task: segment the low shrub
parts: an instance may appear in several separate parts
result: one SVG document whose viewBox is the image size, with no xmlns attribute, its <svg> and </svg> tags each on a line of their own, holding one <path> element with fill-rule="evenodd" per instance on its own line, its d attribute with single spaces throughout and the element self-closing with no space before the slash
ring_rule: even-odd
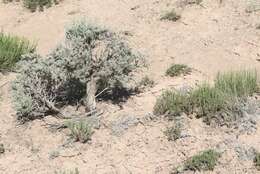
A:
<svg viewBox="0 0 260 174">
<path fill-rule="evenodd" d="M 167 128 L 167 130 L 163 133 L 167 136 L 168 140 L 169 141 L 175 141 L 179 139 L 180 137 L 181 139 L 181 132 L 182 132 L 180 124 L 175 124 L 172 126 Z"/>
<path fill-rule="evenodd" d="M 167 69 L 166 74 L 166 75 L 171 77 L 178 76 L 182 74 L 185 75 L 190 73 L 191 71 L 191 67 L 190 69 L 187 65 L 179 64 L 175 64 L 171 66 Z"/>
<path fill-rule="evenodd" d="M 59 0 L 23 0 L 24 6 L 30 10 L 31 12 L 35 12 L 38 8 L 41 11 L 45 10 L 44 9 L 44 7 L 48 8 L 52 6 L 54 4 L 58 4 L 59 2 Z"/>
<path fill-rule="evenodd" d="M 260 153 L 256 153 L 256 155 L 254 159 L 254 164 L 258 171 L 259 169 L 260 171 Z"/>
<path fill-rule="evenodd" d="M 161 20 L 165 20 L 174 21 L 174 22 L 180 19 L 182 17 L 178 14 L 177 14 L 175 10 L 173 8 L 172 10 L 164 14 L 160 19 Z"/>
<path fill-rule="evenodd" d="M 86 121 L 81 120 L 79 121 L 69 121 L 66 125 L 70 131 L 70 135 L 75 142 L 80 141 L 78 142 L 84 143 L 91 139 L 91 136 L 93 133 L 91 125 L 86 122 Z"/>
<path fill-rule="evenodd" d="M 217 165 L 218 160 L 220 157 L 220 153 L 219 153 L 214 150 L 210 149 L 202 152 L 192 157 L 184 163 L 184 170 L 199 171 L 213 171 L 215 166 Z"/>
<path fill-rule="evenodd" d="M 146 76 L 144 77 L 143 77 L 139 83 L 138 87 L 141 88 L 149 87 L 150 88 L 154 87 L 155 83 L 152 79 L 147 76 Z"/>
<path fill-rule="evenodd" d="M 3 70 L 11 70 L 15 65 L 21 58 L 22 55 L 25 54 L 32 52 L 34 52 L 35 48 L 35 45 L 30 43 L 27 39 L 19 37 L 6 34 L 0 32 L 0 71 Z"/>
<path fill-rule="evenodd" d="M 105 29 L 85 23 L 85 21 L 80 21 L 74 23 L 67 28 L 65 36 L 65 43 L 60 45 L 45 58 L 35 54 L 29 54 L 25 55 L 19 64 L 20 68 L 20 72 L 13 86 L 14 98 L 18 119 L 24 121 L 40 118 L 46 115 L 55 114 L 61 115 L 61 108 L 68 104 L 75 104 L 80 101 L 85 105 L 87 111 L 92 111 L 96 109 L 96 95 L 103 92 L 111 94 L 116 91 L 124 90 L 126 91 L 135 88 L 134 80 L 133 79 L 135 70 L 144 64 L 143 58 L 133 52 L 131 48 L 117 35 Z"/>
</svg>

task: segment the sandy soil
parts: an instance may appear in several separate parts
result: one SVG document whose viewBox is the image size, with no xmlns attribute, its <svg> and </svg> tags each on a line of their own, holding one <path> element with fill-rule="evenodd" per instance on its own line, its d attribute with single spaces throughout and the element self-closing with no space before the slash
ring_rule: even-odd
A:
<svg viewBox="0 0 260 174">
<path fill-rule="evenodd" d="M 216 0 L 204 0 L 201 6 L 195 5 L 180 6 L 177 0 L 69 0 L 65 0 L 61 3 L 42 12 L 30 13 L 18 3 L 0 4 L 0 28 L 4 31 L 27 37 L 38 43 L 38 52 L 44 55 L 54 48 L 62 39 L 64 35 L 64 26 L 68 25 L 73 19 L 85 18 L 89 21 L 111 29 L 120 33 L 127 31 L 132 35 L 126 37 L 130 45 L 146 56 L 150 65 L 142 74 L 147 74 L 155 80 L 156 84 L 153 88 L 130 98 L 121 109 L 119 106 L 103 103 L 106 112 L 102 116 L 102 124 L 100 129 L 95 131 L 92 141 L 87 144 L 76 143 L 64 145 L 67 141 L 66 131 L 51 132 L 46 123 L 56 121 L 54 118 L 48 117 L 43 120 L 38 120 L 22 125 L 18 125 L 15 118 L 15 112 L 12 108 L 10 81 L 15 78 L 14 74 L 0 75 L 0 84 L 7 84 L 0 88 L 2 95 L 0 106 L 0 143 L 5 144 L 6 152 L 0 156 L 0 173 L 7 174 L 52 174 L 57 170 L 62 170 L 78 168 L 81 174 L 117 174 L 142 174 L 169 173 L 173 167 L 177 166 L 189 157 L 205 149 L 220 146 L 227 150 L 221 158 L 220 163 L 212 173 L 247 174 L 260 173 L 254 169 L 251 157 L 239 158 L 237 147 L 247 150 L 252 147 L 260 151 L 260 133 L 259 129 L 249 134 L 242 134 L 237 131 L 224 128 L 218 129 L 206 126 L 201 120 L 193 119 L 187 119 L 186 130 L 189 136 L 173 142 L 168 142 L 163 132 L 169 124 L 165 120 L 161 119 L 131 126 L 119 136 L 113 133 L 112 123 L 122 117 L 130 117 L 142 118 L 151 113 L 157 96 L 161 94 L 162 90 L 174 87 L 192 86 L 204 80 L 211 81 L 218 71 L 223 71 L 250 68 L 260 69 L 260 31 L 255 28 L 259 24 L 260 12 L 247 13 L 248 0 L 224 0 L 221 4 Z M 163 76 L 170 63 L 181 63 L 186 64 L 194 69 L 192 75 L 170 78 Z M 181 21 L 175 22 L 159 21 L 161 14 L 175 7 L 182 16 Z"/>
</svg>

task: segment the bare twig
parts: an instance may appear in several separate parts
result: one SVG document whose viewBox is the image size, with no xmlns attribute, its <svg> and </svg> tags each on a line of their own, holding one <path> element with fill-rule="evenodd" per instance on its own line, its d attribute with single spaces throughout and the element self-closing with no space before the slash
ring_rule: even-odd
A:
<svg viewBox="0 0 260 174">
<path fill-rule="evenodd" d="M 110 88 L 106 88 L 104 89 L 99 93 L 95 96 L 96 98 L 106 91 L 107 90 Z"/>
<path fill-rule="evenodd" d="M 8 84 L 10 82 L 8 81 L 4 83 L 5 84 L 0 85 L 0 89 L 1 88 Z"/>
</svg>

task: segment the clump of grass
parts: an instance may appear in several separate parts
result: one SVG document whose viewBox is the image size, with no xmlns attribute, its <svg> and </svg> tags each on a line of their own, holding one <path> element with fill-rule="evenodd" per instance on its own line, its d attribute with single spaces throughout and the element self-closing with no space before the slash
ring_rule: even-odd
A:
<svg viewBox="0 0 260 174">
<path fill-rule="evenodd" d="M 180 137 L 181 139 L 181 134 L 182 130 L 181 129 L 181 125 L 179 124 L 175 124 L 171 127 L 167 128 L 167 129 L 164 133 L 167 137 L 169 142 L 170 141 L 175 141 L 179 139 Z"/>
<path fill-rule="evenodd" d="M 165 114 L 171 117 L 168 118 L 171 118 L 175 116 L 179 116 L 181 113 L 187 111 L 187 113 L 190 109 L 190 99 L 188 95 L 184 94 L 181 93 L 177 91 L 172 91 L 168 90 L 164 92 L 163 93 L 159 98 L 158 98 L 154 107 L 154 114 L 159 115 L 163 115 Z"/>
<path fill-rule="evenodd" d="M 257 79 L 256 73 L 251 72 L 247 71 L 235 72 L 219 74 L 216 79 L 214 87 L 206 83 L 201 85 L 185 94 L 184 94 L 179 91 L 166 91 L 158 98 L 154 107 L 154 114 L 159 115 L 169 115 L 171 119 L 178 115 L 182 113 L 191 114 L 189 113 L 194 113 L 198 118 L 202 118 L 207 124 L 216 123 L 219 125 L 225 125 L 229 126 L 233 122 L 237 120 L 243 115 L 242 106 L 243 102 L 246 102 L 246 98 L 256 92 L 258 88 Z"/>
<path fill-rule="evenodd" d="M 151 88 L 154 87 L 155 83 L 152 79 L 147 76 L 144 76 L 139 83 L 138 87 L 139 85 L 139 88 L 143 88 L 147 87 Z"/>
<path fill-rule="evenodd" d="M 199 5 L 204 1 L 202 0 L 196 0 L 195 3 L 195 4 Z"/>
<path fill-rule="evenodd" d="M 180 19 L 182 17 L 178 14 L 177 14 L 175 10 L 173 8 L 172 10 L 164 14 L 160 19 L 161 20 L 165 20 L 174 21 L 174 22 Z"/>
<path fill-rule="evenodd" d="M 35 45 L 30 43 L 27 39 L 9 35 L 5 34 L 0 32 L 0 70 L 11 70 L 14 66 L 21 58 L 22 55 L 25 54 L 32 52 L 34 52 L 35 48 Z"/>
<path fill-rule="evenodd" d="M 38 8 L 41 11 L 45 10 L 44 9 L 44 7 L 48 8 L 52 6 L 53 4 L 57 4 L 60 2 L 57 0 L 23 0 L 24 4 L 24 6 L 30 10 L 31 12 L 35 12 Z"/>
<path fill-rule="evenodd" d="M 185 162 L 184 165 L 184 170 L 199 171 L 213 171 L 215 166 L 217 165 L 218 160 L 220 157 L 220 153 L 219 153 L 214 150 L 211 149 L 204 151 L 194 156 L 190 159 Z"/>
<path fill-rule="evenodd" d="M 84 143 L 91 139 L 91 135 L 93 134 L 92 127 L 91 125 L 86 122 L 82 120 L 74 122 L 72 121 L 68 122 L 66 125 L 70 131 L 70 135 L 76 143 L 78 140 L 79 142 Z"/>
<path fill-rule="evenodd" d="M 0 144 L 0 154 L 3 154 L 5 151 L 4 144 Z"/>
<path fill-rule="evenodd" d="M 256 92 L 257 92 L 258 88 L 257 80 L 257 76 L 256 72 L 252 71 L 241 71 L 237 72 L 231 72 L 220 74 L 219 73 L 215 81 L 215 87 L 226 93 L 236 97 L 247 97 L 251 95 Z"/>
<path fill-rule="evenodd" d="M 209 84 L 205 83 L 201 85 L 196 89 L 191 92 L 192 103 L 194 104 L 194 107 L 196 107 L 199 114 L 200 115 L 205 115 L 209 113 L 215 113 L 225 107 L 226 103 L 226 98 L 225 94 L 224 94 L 216 88 L 215 87 L 211 87 Z"/>
<path fill-rule="evenodd" d="M 55 174 L 79 174 L 79 172 L 78 168 L 73 169 L 75 170 L 63 171 L 55 171 Z"/>
<path fill-rule="evenodd" d="M 254 159 L 254 164 L 258 171 L 259 169 L 260 171 L 260 153 L 256 153 L 256 155 Z"/>
<path fill-rule="evenodd" d="M 185 75 L 190 73 L 191 71 L 191 67 L 190 69 L 187 65 L 179 64 L 175 64 L 171 66 L 167 69 L 166 74 L 166 75 L 171 77 L 178 76 L 182 74 Z"/>
</svg>

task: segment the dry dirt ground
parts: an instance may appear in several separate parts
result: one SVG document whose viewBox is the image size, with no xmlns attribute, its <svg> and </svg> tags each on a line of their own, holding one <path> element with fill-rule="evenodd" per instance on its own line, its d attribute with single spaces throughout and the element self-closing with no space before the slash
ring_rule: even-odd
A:
<svg viewBox="0 0 260 174">
<path fill-rule="evenodd" d="M 250 0 L 225 0 L 221 3 L 217 0 L 203 0 L 202 5 L 182 5 L 175 0 L 65 0 L 61 3 L 42 12 L 30 13 L 18 3 L 0 4 L 0 28 L 4 31 L 27 37 L 32 40 L 37 41 L 39 54 L 46 54 L 62 40 L 64 33 L 64 26 L 68 25 L 73 19 L 85 18 L 89 21 L 106 27 L 120 33 L 131 33 L 126 38 L 132 46 L 143 54 L 149 61 L 149 68 L 143 71 L 142 75 L 146 74 L 154 79 L 156 83 L 155 87 L 135 96 L 130 97 L 121 107 L 107 103 L 101 104 L 105 112 L 102 116 L 100 129 L 96 130 L 90 143 L 85 144 L 75 143 L 67 143 L 67 131 L 51 131 L 47 123 L 58 121 L 51 117 L 41 120 L 36 120 L 23 125 L 16 124 L 15 112 L 12 108 L 10 81 L 15 78 L 14 74 L 1 75 L 0 85 L 5 84 L 1 88 L 2 98 L 0 104 L 0 143 L 5 144 L 6 152 L 0 156 L 0 174 L 52 174 L 56 171 L 78 168 L 81 174 L 140 174 L 169 173 L 173 167 L 177 166 L 189 157 L 200 151 L 210 148 L 218 148 L 224 152 L 218 165 L 212 173 L 242 174 L 260 173 L 253 167 L 251 149 L 253 148 L 260 151 L 260 132 L 259 127 L 260 121 L 253 126 L 242 130 L 237 129 L 217 128 L 206 126 L 201 120 L 185 118 L 185 132 L 186 136 L 174 142 L 169 142 L 163 132 L 170 123 L 162 119 L 149 120 L 156 98 L 165 89 L 192 86 L 204 80 L 211 81 L 218 71 L 223 71 L 250 68 L 260 69 L 260 30 L 255 29 L 260 23 L 260 12 L 255 11 L 250 13 L 246 12 Z M 194 69 L 191 75 L 174 78 L 169 78 L 164 76 L 166 69 L 172 63 L 181 63 L 186 64 Z M 161 14 L 174 8 L 183 16 L 179 22 L 160 21 Z M 120 122 L 130 124 L 120 129 Z M 255 116 L 259 118 L 259 112 L 255 111 Z"/>
</svg>

